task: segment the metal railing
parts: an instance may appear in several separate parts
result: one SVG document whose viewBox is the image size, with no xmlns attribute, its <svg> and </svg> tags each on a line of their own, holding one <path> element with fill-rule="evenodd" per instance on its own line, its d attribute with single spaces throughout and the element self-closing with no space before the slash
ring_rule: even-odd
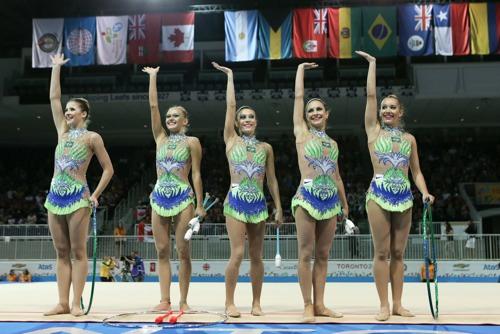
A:
<svg viewBox="0 0 500 334">
<path fill-rule="evenodd" d="M 26 224 L 4 225 L 0 225 L 0 237 L 7 236 L 16 236 L 20 237 L 31 236 L 50 236 L 50 231 L 48 226 L 45 222 L 45 224 Z M 105 223 L 108 219 L 108 210 L 107 206 L 99 206 L 96 213 L 97 227 L 98 232 L 103 231 Z"/>
<path fill-rule="evenodd" d="M 480 235 L 476 236 L 475 249 L 465 248 L 466 240 L 437 240 L 437 255 L 438 259 L 455 260 L 477 259 L 484 260 L 500 260 L 500 235 Z M 50 260 L 56 257 L 51 238 L 47 236 L 39 236 L 19 237 L 13 236 L 11 237 L 0 237 L 0 260 Z M 101 258 L 109 255 L 118 257 L 136 251 L 145 259 L 155 259 L 157 255 L 153 242 L 148 242 L 146 237 L 128 236 L 125 241 L 120 242 L 112 236 L 99 236 L 98 241 L 97 257 Z M 339 235 L 335 237 L 330 255 L 331 259 L 342 260 L 346 259 L 369 260 L 373 258 L 373 247 L 370 235 L 357 235 L 353 236 Z M 230 245 L 228 236 L 207 236 L 195 235 L 191 243 L 191 252 L 193 260 L 219 260 L 228 259 L 230 255 Z M 280 237 L 280 254 L 284 260 L 292 260 L 298 257 L 297 241 L 294 235 L 286 235 Z M 418 235 L 410 235 L 404 259 L 423 259 L 422 237 Z M 265 235 L 263 258 L 270 260 L 274 259 L 276 248 L 276 235 Z M 171 243 L 171 258 L 176 259 L 175 241 L 172 236 Z M 91 240 L 89 239 L 88 250 L 91 257 Z M 247 249 L 244 258 L 248 258 Z"/>
<path fill-rule="evenodd" d="M 113 223 L 110 227 L 116 226 L 120 223 L 127 228 L 134 223 L 133 210 L 132 208 L 136 206 L 139 199 L 143 197 L 149 184 L 149 182 L 153 177 L 151 172 L 145 172 L 141 178 L 129 191 L 126 198 L 122 199 L 115 208 L 114 212 Z M 112 233 L 112 230 L 108 231 Z"/>
</svg>

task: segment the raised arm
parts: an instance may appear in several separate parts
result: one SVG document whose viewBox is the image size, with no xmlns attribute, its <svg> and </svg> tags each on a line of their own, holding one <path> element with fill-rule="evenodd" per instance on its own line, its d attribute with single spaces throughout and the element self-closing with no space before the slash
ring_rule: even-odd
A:
<svg viewBox="0 0 500 334">
<path fill-rule="evenodd" d="M 367 77 L 367 83 L 366 87 L 367 99 L 365 111 L 365 130 L 367 134 L 369 143 L 370 142 L 375 139 L 378 133 L 380 126 L 377 115 L 377 108 L 376 85 L 376 58 L 364 52 L 360 51 L 356 51 L 357 54 L 366 59 L 369 63 L 369 67 Z"/>
<path fill-rule="evenodd" d="M 199 138 L 191 137 L 189 143 L 191 153 L 192 165 L 191 169 L 192 175 L 192 180 L 195 193 L 196 197 L 196 204 L 195 215 L 202 217 L 206 216 L 206 213 L 203 207 L 203 190 L 201 174 L 200 169 L 202 154 L 202 150 L 201 145 L 198 139 Z"/>
<path fill-rule="evenodd" d="M 221 66 L 213 61 L 212 64 L 216 69 L 221 71 L 227 75 L 227 80 L 226 103 L 226 113 L 224 129 L 224 141 L 227 146 L 228 142 L 233 139 L 237 136 L 234 126 L 236 110 L 236 102 L 234 85 L 233 74 L 232 70 L 226 67 Z"/>
<path fill-rule="evenodd" d="M 274 219 L 275 219 L 275 223 L 279 226 L 283 223 L 283 212 L 281 204 L 278 184 L 277 179 L 275 174 L 274 157 L 272 146 L 268 144 L 266 144 L 267 157 L 266 162 L 266 172 L 267 186 L 275 204 L 276 211 Z"/>
<path fill-rule="evenodd" d="M 114 173 L 114 170 L 109 156 L 104 145 L 102 138 L 98 133 L 92 133 L 90 139 L 91 143 L 91 147 L 97 158 L 103 170 L 99 183 L 90 197 L 93 206 L 95 207 L 99 206 L 98 199 L 110 181 Z"/>
<path fill-rule="evenodd" d="M 64 54 L 57 54 L 50 57 L 52 61 L 52 68 L 50 86 L 50 91 L 49 95 L 53 119 L 59 137 L 68 130 L 68 126 L 65 119 L 62 105 L 61 100 L 61 95 L 60 74 L 61 68 L 69 59 L 64 59 Z"/>
<path fill-rule="evenodd" d="M 159 70 L 159 67 L 154 68 L 150 67 L 146 67 L 142 69 L 142 71 L 149 74 L 149 100 L 151 116 L 151 123 L 153 135 L 154 138 L 157 143 L 166 136 L 166 134 L 163 127 L 159 109 L 158 101 L 157 88 L 157 74 Z"/>
<path fill-rule="evenodd" d="M 418 153 L 417 144 L 415 138 L 411 135 L 411 148 L 410 163 L 410 167 L 414 182 L 417 187 L 422 194 L 422 198 L 424 202 L 429 202 L 431 205 L 434 201 L 434 196 L 429 194 L 423 174 L 420 169 Z"/>
<path fill-rule="evenodd" d="M 297 69 L 295 83 L 295 89 L 294 110 L 293 115 L 294 133 L 296 138 L 303 136 L 307 131 L 307 124 L 304 118 L 304 71 L 308 69 L 315 68 L 318 66 L 316 63 L 301 63 Z"/>
</svg>

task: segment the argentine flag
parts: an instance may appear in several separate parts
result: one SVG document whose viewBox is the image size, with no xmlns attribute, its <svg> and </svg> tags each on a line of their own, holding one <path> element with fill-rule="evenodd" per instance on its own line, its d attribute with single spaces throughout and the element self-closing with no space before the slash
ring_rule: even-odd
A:
<svg viewBox="0 0 500 334">
<path fill-rule="evenodd" d="M 224 11 L 225 21 L 225 57 L 226 61 L 249 61 L 257 58 L 257 31 L 258 10 L 251 10 L 249 11 Z"/>
</svg>

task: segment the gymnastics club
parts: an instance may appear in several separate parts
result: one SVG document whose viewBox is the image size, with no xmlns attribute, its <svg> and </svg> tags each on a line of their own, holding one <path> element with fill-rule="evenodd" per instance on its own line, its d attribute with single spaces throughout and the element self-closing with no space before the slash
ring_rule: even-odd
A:
<svg viewBox="0 0 500 334">
<path fill-rule="evenodd" d="M 280 235 L 279 231 L 279 227 L 277 227 L 276 232 L 276 248 L 275 265 L 278 268 L 282 267 L 281 266 L 281 261 L 282 259 L 280 255 L 279 246 L 280 245 L 279 241 Z"/>
<path fill-rule="evenodd" d="M 184 311 L 182 310 L 176 315 L 174 315 L 169 318 L 169 322 L 170 324 L 174 324 L 177 323 L 178 318 L 180 318 L 184 313 Z"/>
<path fill-rule="evenodd" d="M 210 197 L 211 197 L 209 193 L 207 191 L 205 194 L 205 198 L 203 200 L 203 204 L 202 202 L 203 207 L 205 207 Z"/>
<path fill-rule="evenodd" d="M 196 216 L 189 221 L 188 225 L 189 229 L 186 232 L 184 238 L 186 241 L 190 240 L 193 234 L 197 234 L 199 232 L 200 226 L 200 222 L 201 220 L 199 216 Z M 208 211 L 212 206 L 216 204 L 219 200 L 218 198 L 214 198 L 216 199 L 207 205 L 206 204 L 205 210 Z"/>
<path fill-rule="evenodd" d="M 345 231 L 347 235 L 352 235 L 354 232 L 354 228 L 355 226 L 353 222 L 347 218 L 346 218 L 344 223 Z"/>
<path fill-rule="evenodd" d="M 157 316 L 155 319 L 155 323 L 157 324 L 161 324 L 166 317 L 170 316 L 173 312 L 174 311 L 170 310 L 165 313 L 165 314 Z"/>
</svg>

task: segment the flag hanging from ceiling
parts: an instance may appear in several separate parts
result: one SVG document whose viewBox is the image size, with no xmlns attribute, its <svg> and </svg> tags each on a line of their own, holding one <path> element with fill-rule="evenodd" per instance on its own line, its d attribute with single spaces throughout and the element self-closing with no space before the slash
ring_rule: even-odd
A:
<svg viewBox="0 0 500 334">
<path fill-rule="evenodd" d="M 68 18 L 64 20 L 64 54 L 65 58 L 69 58 L 68 65 L 71 66 L 78 66 L 93 65 L 95 62 L 95 47 L 96 25 L 96 17 L 84 17 L 80 18 Z"/>
<path fill-rule="evenodd" d="M 342 8 L 328 8 L 328 20 L 329 42 L 328 56 L 335 58 L 351 58 L 355 55 L 354 51 L 361 49 L 361 35 L 362 31 L 361 26 L 361 8 L 352 8 L 344 7 Z"/>
<path fill-rule="evenodd" d="M 164 14 L 162 17 L 162 48 L 164 61 L 169 63 L 184 62 L 192 62 L 194 59 L 194 30 L 195 12 L 186 12 L 184 13 L 174 13 Z"/>
<path fill-rule="evenodd" d="M 382 57 L 395 56 L 397 52 L 396 35 L 396 8 L 392 6 L 383 6 L 379 7 L 375 6 L 373 7 L 363 7 L 362 9 L 364 38 L 362 50 L 376 57 L 378 56 Z"/>
<path fill-rule="evenodd" d="M 292 14 L 290 10 L 271 9 L 273 10 L 263 10 L 259 11 L 258 28 L 259 43 L 258 58 L 261 59 L 284 59 L 291 58 L 292 54 L 292 48 L 291 44 L 292 40 L 291 34 L 292 30 Z"/>
<path fill-rule="evenodd" d="M 326 58 L 327 52 L 327 32 L 328 26 L 327 22 L 328 14 L 328 9 L 320 9 L 307 8 L 303 9 L 295 9 L 293 12 L 293 49 L 294 57 L 299 58 Z"/>
<path fill-rule="evenodd" d="M 432 24 L 432 11 L 433 5 L 422 5 L 406 4 L 398 6 L 399 40 L 399 54 L 405 56 L 425 56 L 434 54 L 434 42 Z"/>
<path fill-rule="evenodd" d="M 129 16 L 128 31 L 128 62 L 135 64 L 156 64 L 160 62 L 160 54 L 159 49 L 161 33 L 161 14 L 141 14 Z"/>
<path fill-rule="evenodd" d="M 64 23 L 64 19 L 60 18 L 54 19 L 33 19 L 32 22 L 33 27 L 32 42 L 32 68 L 45 68 L 53 66 L 50 57 L 62 52 L 63 29 Z"/>
<path fill-rule="evenodd" d="M 127 30 L 128 20 L 128 16 L 101 16 L 96 18 L 97 30 L 97 64 L 102 65 L 107 65 L 122 64 L 126 63 Z"/>
<path fill-rule="evenodd" d="M 452 33 L 453 55 L 466 55 L 470 54 L 470 33 L 469 22 L 468 3 L 451 3 L 451 29 Z"/>
<path fill-rule="evenodd" d="M 225 23 L 225 57 L 226 61 L 249 61 L 257 58 L 257 37 L 258 27 L 257 23 L 258 19 L 258 10 L 252 10 L 248 11 L 224 11 Z"/>
<path fill-rule="evenodd" d="M 438 55 L 450 56 L 455 55 L 466 55 L 470 53 L 469 34 L 469 26 L 468 3 L 451 3 L 453 4 L 433 5 L 433 12 L 435 31 L 435 53 Z"/>
<path fill-rule="evenodd" d="M 491 2 L 484 2 L 480 3 L 469 3 L 470 31 L 471 54 L 478 54 L 482 55 L 499 53 L 499 48 L 498 50 L 500 35 L 500 4 Z"/>
</svg>

